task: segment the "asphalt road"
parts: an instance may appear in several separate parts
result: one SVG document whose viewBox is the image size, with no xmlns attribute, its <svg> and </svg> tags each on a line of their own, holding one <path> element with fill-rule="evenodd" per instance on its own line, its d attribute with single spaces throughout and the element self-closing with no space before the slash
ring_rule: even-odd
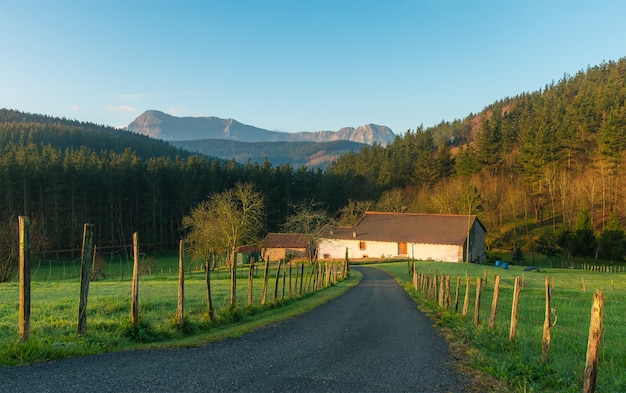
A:
<svg viewBox="0 0 626 393">
<path fill-rule="evenodd" d="M 211 344 L 201 348 L 129 351 L 57 361 L 25 366 L 0 368 L 0 392 L 219 392 L 224 391 L 271 392 L 464 392 L 468 381 L 448 365 L 452 358 L 445 343 L 431 327 L 432 322 L 417 309 L 416 305 L 390 275 L 375 268 L 358 268 L 364 275 L 362 282 L 342 296 L 302 316 L 266 327 L 239 338 Z"/>
</svg>

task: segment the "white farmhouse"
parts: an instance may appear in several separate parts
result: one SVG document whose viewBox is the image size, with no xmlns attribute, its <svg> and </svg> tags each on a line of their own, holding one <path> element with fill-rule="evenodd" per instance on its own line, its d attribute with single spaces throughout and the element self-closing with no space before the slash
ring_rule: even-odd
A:
<svg viewBox="0 0 626 393">
<path fill-rule="evenodd" d="M 420 260 L 429 260 L 449 262 L 467 262 L 468 244 L 469 240 L 469 262 L 485 263 L 485 228 L 475 215 L 454 215 L 399 213 L 367 212 L 355 226 L 336 228 L 328 231 L 322 236 L 319 246 L 319 256 L 325 259 L 334 259 L 345 258 L 347 249 L 348 259 L 369 258 L 387 258 L 402 257 Z"/>
</svg>

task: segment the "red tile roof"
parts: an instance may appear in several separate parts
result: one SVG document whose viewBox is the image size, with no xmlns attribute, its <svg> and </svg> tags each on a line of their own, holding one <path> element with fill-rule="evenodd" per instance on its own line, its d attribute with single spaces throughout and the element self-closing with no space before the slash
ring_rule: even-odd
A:
<svg viewBox="0 0 626 393">
<path fill-rule="evenodd" d="M 411 213 L 395 213 L 367 212 L 355 226 L 351 227 L 336 228 L 330 232 L 325 233 L 324 237 L 340 239 L 354 239 L 372 241 L 407 242 L 411 243 L 461 245 L 466 241 L 468 227 L 468 215 L 415 214 Z M 471 226 L 477 221 L 484 231 L 484 227 L 475 215 L 469 216 Z"/>
<path fill-rule="evenodd" d="M 306 235 L 300 234 L 269 233 L 264 240 L 263 245 L 266 248 L 307 248 L 309 245 L 309 241 Z"/>
</svg>

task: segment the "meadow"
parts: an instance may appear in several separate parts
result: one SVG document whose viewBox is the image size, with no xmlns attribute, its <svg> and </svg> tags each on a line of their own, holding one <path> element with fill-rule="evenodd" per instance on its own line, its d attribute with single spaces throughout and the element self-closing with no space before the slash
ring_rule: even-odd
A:
<svg viewBox="0 0 626 393">
<path fill-rule="evenodd" d="M 556 268 L 543 268 L 539 271 L 524 271 L 522 266 L 511 266 L 507 269 L 493 265 L 464 264 L 416 261 L 416 270 L 421 273 L 451 275 L 451 286 L 452 307 L 446 310 L 413 287 L 409 263 L 403 261 L 376 266 L 393 274 L 417 301 L 421 309 L 430 315 L 438 326 L 444 329 L 453 345 L 465 348 L 468 366 L 481 370 L 506 383 L 502 390 L 511 389 L 517 392 L 580 392 L 582 387 L 593 293 L 598 289 L 602 291 L 605 299 L 596 392 L 611 392 L 626 391 L 626 273 L 605 273 Z M 545 276 L 551 279 L 551 345 L 547 363 L 542 363 L 542 335 L 545 312 Z M 523 283 L 519 300 L 517 334 L 514 341 L 509 341 L 509 333 L 514 281 L 518 275 Z M 496 274 L 501 277 L 495 329 L 488 328 L 493 294 L 493 287 Z M 487 281 L 482 290 L 480 304 L 479 327 L 473 324 L 476 282 L 479 276 Z M 466 273 L 470 278 L 469 312 L 466 317 L 462 316 Z M 454 305 L 457 277 L 461 277 L 460 296 L 458 312 L 454 310 Z"/>
<path fill-rule="evenodd" d="M 130 309 L 132 261 L 125 260 L 106 265 L 104 277 L 90 283 L 87 313 L 87 334 L 79 338 L 76 334 L 80 288 L 78 263 L 72 261 L 37 263 L 32 267 L 30 336 L 28 342 L 20 342 L 18 334 L 19 300 L 19 286 L 16 280 L 0 285 L 0 366 L 16 365 L 89 354 L 150 347 L 196 346 L 249 332 L 261 326 L 305 312 L 341 294 L 359 281 L 359 272 L 353 272 L 348 279 L 329 285 L 321 291 L 313 291 L 307 284 L 307 278 L 312 266 L 306 263 L 302 295 L 296 289 L 296 269 L 293 265 L 290 293 L 289 269 L 285 270 L 284 287 L 282 275 L 277 281 L 275 267 L 270 272 L 265 305 L 261 305 L 263 285 L 263 264 L 257 264 L 253 282 L 253 306 L 248 306 L 248 264 L 238 269 L 237 308 L 230 308 L 230 277 L 226 271 L 217 269 L 211 273 L 211 289 L 215 316 L 211 319 L 207 310 L 206 276 L 201 263 L 193 262 L 186 264 L 184 303 L 185 318 L 183 326 L 178 326 L 176 317 L 178 301 L 178 256 L 165 256 L 147 261 L 142 269 L 139 284 L 139 326 L 136 330 L 130 323 Z M 276 299 L 274 295 L 276 281 L 278 286 Z"/>
</svg>

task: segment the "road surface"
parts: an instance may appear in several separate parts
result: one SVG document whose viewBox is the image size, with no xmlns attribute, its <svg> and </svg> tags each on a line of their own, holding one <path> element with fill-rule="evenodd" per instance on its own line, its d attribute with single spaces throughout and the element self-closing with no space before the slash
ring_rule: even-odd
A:
<svg viewBox="0 0 626 393">
<path fill-rule="evenodd" d="M 266 327 L 247 335 L 197 348 L 131 351 L 83 357 L 24 366 L 0 368 L 0 392 L 223 392 L 230 391 L 253 392 L 464 392 L 469 381 L 448 365 L 453 360 L 444 341 L 431 327 L 432 322 L 417 309 L 416 305 L 389 274 L 373 268 L 359 267 L 364 276 L 361 282 L 345 294 L 304 315 Z"/>
</svg>

